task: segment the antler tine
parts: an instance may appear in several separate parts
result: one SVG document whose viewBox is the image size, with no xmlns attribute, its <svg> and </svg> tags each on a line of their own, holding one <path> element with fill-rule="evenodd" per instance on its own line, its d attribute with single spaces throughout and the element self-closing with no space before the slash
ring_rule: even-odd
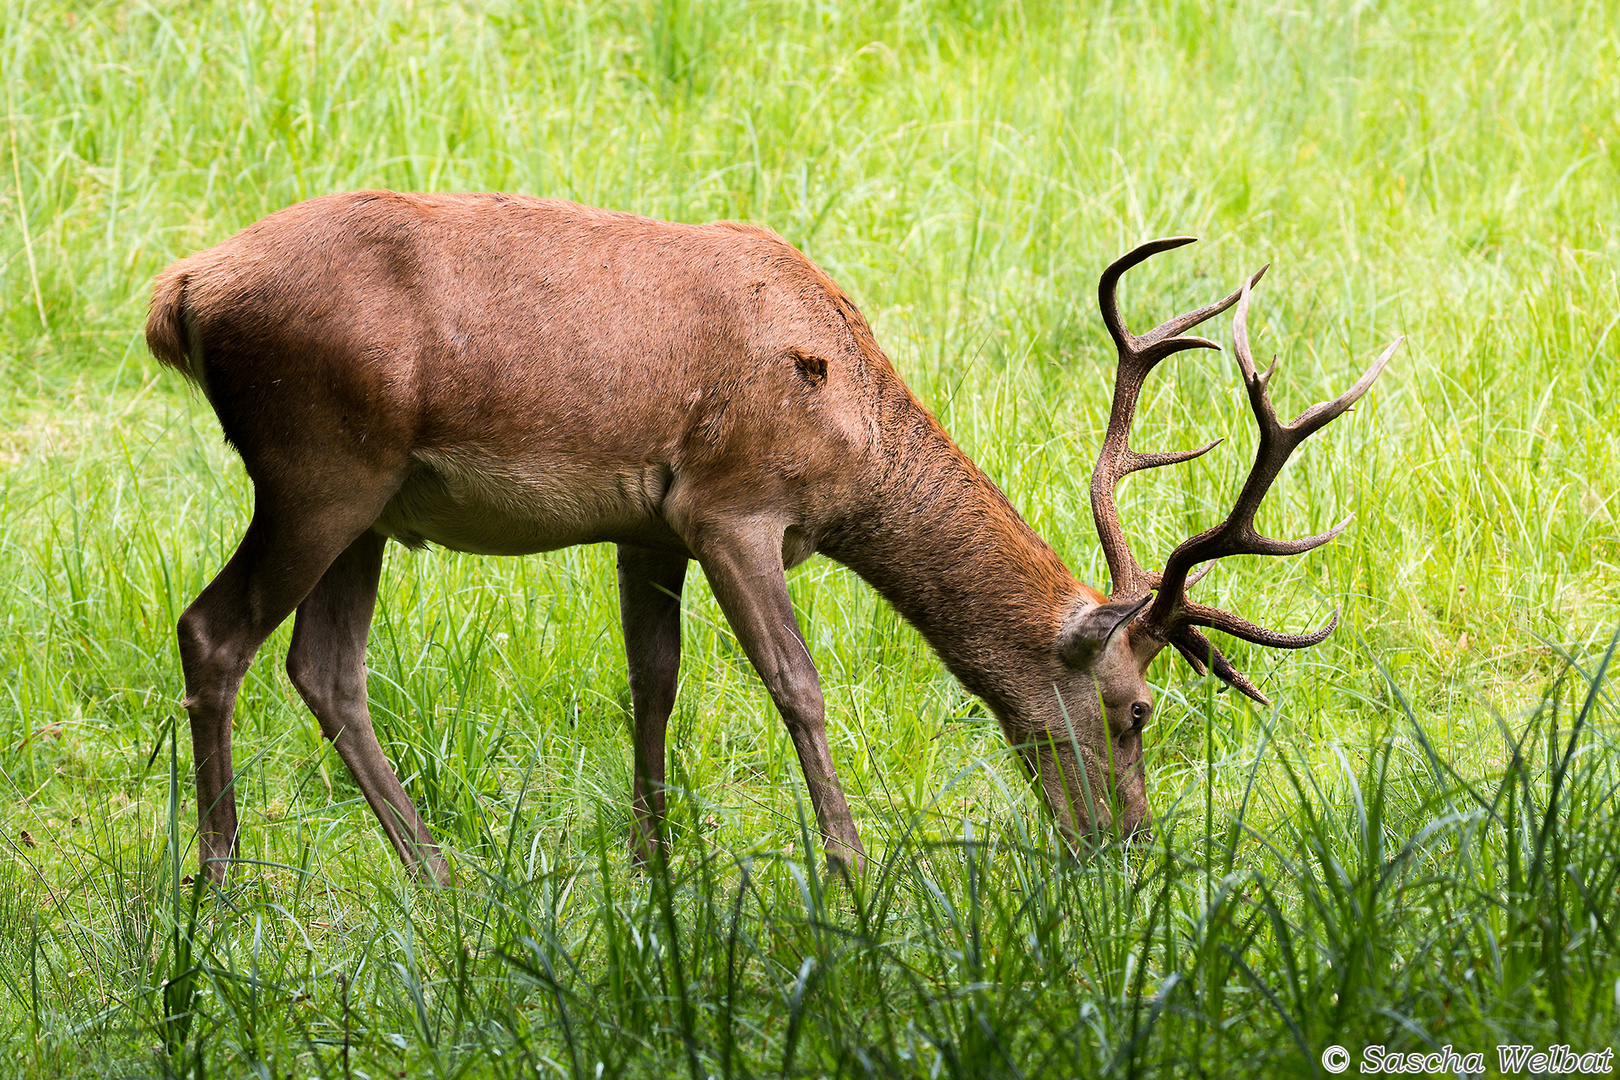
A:
<svg viewBox="0 0 1620 1080">
<path fill-rule="evenodd" d="M 1103 272 L 1099 281 L 1099 304 L 1105 324 L 1121 353 L 1139 354 L 1149 352 L 1144 358 L 1149 369 L 1167 356 L 1187 348 L 1220 348 L 1216 343 L 1200 337 L 1180 338 L 1176 347 L 1160 351 L 1154 347 L 1228 309 L 1241 298 L 1241 287 L 1218 301 L 1168 320 L 1141 337 L 1131 334 L 1118 310 L 1116 286 L 1125 273 L 1154 255 L 1196 242 L 1197 237 L 1181 236 L 1160 239 L 1144 243 L 1113 262 Z M 1251 288 L 1259 282 L 1269 268 L 1268 263 L 1250 277 L 1247 284 Z"/>
<path fill-rule="evenodd" d="M 1367 391 L 1378 377 L 1404 340 L 1403 335 L 1393 340 L 1361 376 L 1353 386 L 1331 402 L 1317 403 L 1304 411 L 1288 426 L 1289 430 L 1301 432 L 1297 441 L 1301 441 L 1351 408 Z"/>
<path fill-rule="evenodd" d="M 1338 625 L 1339 615 L 1337 607 L 1327 624 L 1315 631 L 1297 634 L 1276 631 L 1258 625 L 1226 611 L 1206 605 L 1189 602 L 1185 605 L 1185 621 L 1190 625 L 1199 625 L 1213 628 L 1258 645 L 1275 648 L 1298 649 L 1311 647 L 1325 640 Z"/>
<path fill-rule="evenodd" d="M 1251 699 L 1262 705 L 1271 705 L 1270 701 L 1242 672 L 1237 670 L 1217 648 L 1196 628 L 1189 625 L 1170 638 L 1170 642 L 1200 676 L 1210 671 L 1218 678 Z"/>
<path fill-rule="evenodd" d="M 1196 242 L 1194 237 L 1171 237 L 1145 243 L 1108 265 L 1099 281 L 1099 308 L 1119 355 L 1109 425 L 1091 482 L 1093 516 L 1110 570 L 1112 593 L 1118 600 L 1143 596 L 1157 584 L 1157 576 L 1144 571 L 1131 552 L 1120 522 L 1115 497 L 1118 482 L 1133 472 L 1184 462 L 1211 451 L 1222 439 L 1193 450 L 1167 452 L 1141 453 L 1129 449 L 1129 432 L 1145 378 L 1158 363 L 1177 352 L 1193 348 L 1220 349 L 1216 343 L 1202 337 L 1182 336 L 1182 332 L 1229 308 L 1266 272 L 1263 267 L 1241 288 L 1217 302 L 1170 319 L 1142 337 L 1130 333 L 1118 311 L 1117 284 L 1125 272 L 1155 254 Z"/>
<path fill-rule="evenodd" d="M 1311 633 L 1291 634 L 1264 628 L 1218 608 L 1192 602 L 1186 595 L 1189 571 L 1196 565 L 1236 554 L 1287 555 L 1308 551 L 1332 540 L 1349 524 L 1349 518 L 1323 533 L 1297 540 L 1278 540 L 1261 535 L 1254 526 L 1255 513 L 1286 462 L 1301 442 L 1343 413 L 1363 395 L 1380 374 L 1403 339 L 1392 342 L 1349 390 L 1331 401 L 1313 405 L 1288 424 L 1279 422 L 1269 396 L 1269 382 L 1276 369 L 1275 359 L 1264 373 L 1258 372 L 1251 356 L 1246 321 L 1252 286 L 1244 284 L 1234 314 L 1234 348 L 1260 434 L 1255 461 L 1230 514 L 1223 522 L 1183 542 L 1171 553 L 1158 584 L 1159 590 L 1144 620 L 1165 640 L 1172 642 L 1200 671 L 1205 663 L 1218 676 L 1257 701 L 1265 704 L 1265 698 L 1193 627 L 1208 626 L 1256 644 L 1282 648 L 1305 648 L 1323 641 L 1338 624 L 1338 611 L 1325 626 Z"/>
</svg>

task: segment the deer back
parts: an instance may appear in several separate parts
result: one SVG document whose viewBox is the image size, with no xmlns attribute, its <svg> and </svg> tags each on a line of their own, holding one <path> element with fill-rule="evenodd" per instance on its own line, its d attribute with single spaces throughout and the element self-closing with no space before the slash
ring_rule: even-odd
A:
<svg viewBox="0 0 1620 1080">
<path fill-rule="evenodd" d="M 887 455 L 906 451 L 881 435 L 885 412 L 921 410 L 899 380 L 854 306 L 817 267 L 773 232 L 738 224 L 680 225 L 553 200 L 488 195 L 409 195 L 363 192 L 320 198 L 289 208 L 170 268 L 159 281 L 147 333 L 154 354 L 200 383 L 256 483 L 302 472 L 352 452 L 401 475 L 401 491 L 378 528 L 410 544 L 427 539 L 469 550 L 511 554 L 590 540 L 673 541 L 661 516 L 663 500 L 678 481 L 699 489 L 707 505 L 768 506 L 811 535 L 857 513 Z"/>
</svg>

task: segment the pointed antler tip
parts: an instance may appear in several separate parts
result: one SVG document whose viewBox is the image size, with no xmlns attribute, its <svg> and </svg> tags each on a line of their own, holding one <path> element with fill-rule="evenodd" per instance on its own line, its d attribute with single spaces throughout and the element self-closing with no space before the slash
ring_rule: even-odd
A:
<svg viewBox="0 0 1620 1080">
<path fill-rule="evenodd" d="M 1185 235 L 1179 235 L 1152 239 L 1144 242 L 1133 249 L 1133 254 L 1142 253 L 1144 257 L 1160 254 L 1198 241 L 1197 237 Z"/>
<path fill-rule="evenodd" d="M 1257 688 L 1250 685 L 1236 687 L 1243 695 L 1263 706 L 1269 707 L 1272 703 L 1268 697 Z"/>
</svg>

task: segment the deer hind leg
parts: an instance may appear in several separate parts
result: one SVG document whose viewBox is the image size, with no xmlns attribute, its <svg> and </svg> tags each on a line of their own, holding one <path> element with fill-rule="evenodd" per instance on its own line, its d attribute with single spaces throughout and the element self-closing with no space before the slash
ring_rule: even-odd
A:
<svg viewBox="0 0 1620 1080">
<path fill-rule="evenodd" d="M 253 518 L 241 542 L 226 566 L 180 617 L 177 632 L 186 689 L 184 704 L 190 717 L 198 805 L 200 869 L 221 883 L 237 849 L 238 826 L 231 747 L 231 723 L 237 694 L 248 667 L 265 639 L 294 609 L 353 538 L 367 528 L 388 496 L 379 492 L 374 507 L 352 497 L 323 503 L 305 493 L 298 500 L 277 498 L 260 487 Z"/>
<path fill-rule="evenodd" d="M 404 865 L 447 886 L 452 880 L 446 861 L 382 751 L 372 725 L 367 704 L 365 650 L 376 599 L 386 538 L 368 529 L 337 557 L 298 607 L 293 636 L 287 659 L 288 675 L 350 771 Z"/>
<path fill-rule="evenodd" d="M 783 718 L 796 750 L 819 824 L 829 865 L 842 872 L 864 870 L 865 854 L 831 758 L 825 734 L 825 706 L 817 672 L 799 628 L 786 585 L 782 556 L 783 530 L 764 523 L 736 531 L 723 528 L 703 528 L 697 555 L 722 609 Z"/>
<path fill-rule="evenodd" d="M 665 807 L 666 729 L 676 696 L 681 645 L 680 624 L 680 598 L 689 557 L 625 545 L 617 546 L 620 605 L 632 703 L 634 767 L 632 800 L 635 818 L 630 844 L 632 856 L 639 865 L 650 861 L 660 840 L 660 827 Z"/>
</svg>

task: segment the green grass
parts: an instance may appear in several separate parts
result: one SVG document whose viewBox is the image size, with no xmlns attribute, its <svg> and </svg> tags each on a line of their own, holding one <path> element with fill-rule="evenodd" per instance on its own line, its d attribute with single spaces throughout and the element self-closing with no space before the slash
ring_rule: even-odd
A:
<svg viewBox="0 0 1620 1080">
<path fill-rule="evenodd" d="M 1316 1075 L 1326 1045 L 1484 1051 L 1509 1041 L 1597 1050 L 1620 1042 L 1620 719 L 1605 678 L 1620 611 L 1620 22 L 1610 4 L 1075 4 L 973 0 L 856 5 L 688 0 L 619 4 L 15 3 L 0 18 L 0 774 L 0 1068 L 20 1075 L 849 1076 Z M 1106 414 L 1112 357 L 1094 307 L 1100 267 L 1143 238 L 1189 232 L 1206 241 L 1133 272 L 1123 301 L 1138 329 L 1223 293 L 1261 262 L 1274 264 L 1255 300 L 1256 349 L 1280 352 L 1279 410 L 1290 414 L 1345 387 L 1377 346 L 1403 332 L 1409 341 L 1365 403 L 1302 450 L 1261 514 L 1268 532 L 1299 536 L 1356 514 L 1341 540 L 1301 560 L 1237 560 L 1202 587 L 1208 600 L 1295 630 L 1342 608 L 1340 631 L 1308 653 L 1230 650 L 1279 705 L 1257 711 L 1164 657 L 1151 672 L 1161 703 L 1147 746 L 1156 842 L 1068 861 L 986 715 L 872 591 L 823 559 L 794 572 L 792 591 L 826 690 L 834 754 L 876 866 L 855 890 L 821 880 L 792 747 L 700 578 L 688 589 L 682 690 L 671 732 L 675 855 L 660 873 L 629 872 L 627 696 L 609 551 L 583 548 L 519 561 L 391 551 L 370 653 L 373 710 L 387 751 L 455 863 L 462 885 L 444 894 L 406 883 L 364 802 L 281 672 L 287 630 L 274 637 L 244 685 L 236 727 L 247 868 L 223 897 L 186 883 L 196 856 L 173 621 L 235 547 L 252 493 L 204 403 L 146 356 L 140 333 L 152 274 L 300 197 L 363 187 L 522 190 L 684 220 L 737 218 L 770 225 L 815 258 L 856 297 L 906 380 L 1083 579 L 1107 585 L 1084 493 Z M 1146 449 L 1231 440 L 1205 460 L 1127 483 L 1120 506 L 1145 562 L 1225 512 L 1255 440 L 1230 356 L 1184 356 L 1148 386 L 1135 442 Z"/>
</svg>

